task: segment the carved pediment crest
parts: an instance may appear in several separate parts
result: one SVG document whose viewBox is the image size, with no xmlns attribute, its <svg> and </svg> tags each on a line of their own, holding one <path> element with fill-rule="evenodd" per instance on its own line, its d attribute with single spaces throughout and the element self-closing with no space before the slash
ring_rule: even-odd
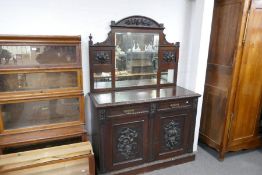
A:
<svg viewBox="0 0 262 175">
<path fill-rule="evenodd" d="M 117 22 L 113 21 L 111 23 L 111 27 L 144 27 L 155 28 L 164 29 L 163 24 L 160 24 L 158 23 L 154 20 L 150 18 L 143 16 L 131 16 L 126 18 L 125 18 Z"/>
</svg>

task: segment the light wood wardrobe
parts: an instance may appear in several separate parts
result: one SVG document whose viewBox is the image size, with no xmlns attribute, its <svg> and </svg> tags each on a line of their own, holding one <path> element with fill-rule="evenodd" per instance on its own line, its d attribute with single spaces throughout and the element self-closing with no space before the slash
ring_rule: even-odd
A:
<svg viewBox="0 0 262 175">
<path fill-rule="evenodd" d="M 262 145 L 261 120 L 262 69 L 262 0 L 215 0 L 210 44 L 204 94 L 201 123 L 200 132 L 200 140 L 219 151 L 219 158 L 223 159 L 226 152 L 255 148 Z"/>
</svg>

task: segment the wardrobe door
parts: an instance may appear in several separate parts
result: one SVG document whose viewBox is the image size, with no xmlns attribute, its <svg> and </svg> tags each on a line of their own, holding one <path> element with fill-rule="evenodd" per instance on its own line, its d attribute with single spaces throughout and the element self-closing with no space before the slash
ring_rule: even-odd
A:
<svg viewBox="0 0 262 175">
<path fill-rule="evenodd" d="M 246 33 L 241 66 L 239 74 L 239 78 L 238 87 L 235 100 L 234 111 L 233 110 L 234 115 L 230 143 L 230 147 L 237 149 L 241 147 L 244 148 L 244 145 L 248 146 L 248 141 L 251 145 L 252 140 L 256 141 L 255 140 L 258 136 L 260 113 L 261 103 L 262 81 L 262 41 L 262 0 L 255 0 L 252 2 L 251 9 L 249 19 L 247 25 Z M 253 145 L 256 143 L 252 143 Z M 242 146 L 239 145 L 242 144 Z"/>
</svg>

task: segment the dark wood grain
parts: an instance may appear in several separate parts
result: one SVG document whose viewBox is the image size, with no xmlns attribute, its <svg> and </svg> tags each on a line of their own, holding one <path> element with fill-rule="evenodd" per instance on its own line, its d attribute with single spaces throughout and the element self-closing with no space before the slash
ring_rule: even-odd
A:
<svg viewBox="0 0 262 175">
<path fill-rule="evenodd" d="M 200 95 L 182 87 L 176 86 L 180 43 L 169 43 L 165 38 L 163 25 L 147 17 L 139 16 L 131 16 L 116 22 L 111 22 L 111 31 L 109 32 L 108 37 L 104 42 L 94 44 L 90 35 L 89 47 L 90 61 L 90 83 L 91 91 L 89 94 L 92 105 L 92 142 L 94 149 L 98 174 L 134 174 L 141 173 L 164 167 L 186 162 L 194 160 L 193 147 L 197 99 Z M 115 48 L 120 41 L 116 39 L 115 34 L 125 33 L 125 37 L 130 37 L 131 33 L 141 33 L 145 34 L 141 37 L 149 36 L 159 37 L 158 49 L 158 53 L 146 50 L 146 44 L 142 42 L 142 46 L 144 50 L 137 51 L 132 48 L 132 52 L 126 48 L 124 53 L 119 51 L 120 46 Z M 107 88 L 96 89 L 93 83 L 100 79 L 104 78 L 102 83 L 113 85 Z M 164 78 L 161 77 L 161 72 L 172 72 L 172 77 Z M 127 62 L 129 61 L 131 65 L 128 70 L 123 67 L 128 67 Z M 153 65 L 157 61 L 157 70 Z M 106 76 L 99 76 L 103 72 Z M 141 36 L 137 34 L 136 39 Z M 121 35 L 116 35 L 119 39 Z M 114 53 L 118 48 L 118 53 Z M 173 69 L 173 71 L 168 71 L 168 69 Z M 122 38 L 121 42 L 126 41 Z M 122 73 L 123 69 L 126 74 Z M 135 77 L 143 77 L 140 79 Z M 167 80 L 168 78 L 174 81 Z"/>
<path fill-rule="evenodd" d="M 200 95 L 179 87 L 168 87 L 171 89 L 161 89 L 162 96 L 155 97 L 151 90 L 145 90 L 149 95 L 143 100 L 139 101 L 137 96 L 141 90 L 123 91 L 119 91 L 109 92 L 111 98 L 109 103 L 103 93 L 90 93 L 92 104 L 92 131 L 93 145 L 96 157 L 98 172 L 103 173 L 130 168 L 134 170 L 140 170 L 139 165 L 145 165 L 149 162 L 153 163 L 159 160 L 163 160 L 169 158 L 173 159 L 187 153 L 192 153 L 196 111 L 197 99 Z M 119 153 L 120 138 L 121 132 L 124 138 L 127 129 L 127 135 L 135 138 L 125 142 L 131 145 L 126 148 L 131 155 L 127 156 L 122 156 L 122 146 Z M 119 100 L 116 93 L 122 92 L 121 99 L 124 99 L 124 102 L 115 102 Z M 170 166 L 174 162 L 170 159 Z M 176 95 L 176 88 L 179 92 Z M 162 163 L 158 164 L 160 168 Z M 95 97 L 102 97 L 98 99 Z M 173 140 L 175 137 L 177 140 Z M 169 164 L 167 162 L 163 164 Z M 154 167 L 158 167 L 156 164 Z"/>
</svg>

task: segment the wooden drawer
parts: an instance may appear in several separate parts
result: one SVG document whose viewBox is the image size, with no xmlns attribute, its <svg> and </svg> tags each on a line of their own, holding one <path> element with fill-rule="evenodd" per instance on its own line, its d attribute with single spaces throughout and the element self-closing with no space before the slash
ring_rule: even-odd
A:
<svg viewBox="0 0 262 175">
<path fill-rule="evenodd" d="M 120 116 L 133 115 L 144 114 L 149 113 L 150 105 L 148 104 L 138 104 L 136 105 L 131 105 L 119 106 L 111 108 L 108 110 L 107 111 L 107 116 L 110 117 L 116 117 Z"/>
<path fill-rule="evenodd" d="M 159 111 L 166 111 L 170 110 L 185 109 L 192 108 L 192 100 L 190 99 L 185 99 L 181 100 L 177 100 L 167 101 L 159 103 L 158 110 Z"/>
</svg>

